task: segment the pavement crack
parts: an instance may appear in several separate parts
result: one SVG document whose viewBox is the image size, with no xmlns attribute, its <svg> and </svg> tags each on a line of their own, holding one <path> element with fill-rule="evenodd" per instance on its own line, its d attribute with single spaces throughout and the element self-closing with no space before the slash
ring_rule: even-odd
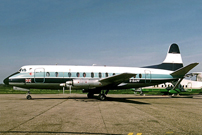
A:
<svg viewBox="0 0 202 135">
<path fill-rule="evenodd" d="M 16 126 L 8 130 L 9 131 L 14 130 L 14 129 L 19 127 L 24 124 L 25 124 L 30 121 L 43 114 L 55 107 L 63 103 L 69 99 L 65 99 L 67 100 L 64 100 L 58 103 L 43 111 L 37 115 L 36 115 L 33 117 L 29 119 L 24 122 L 23 122 Z"/>
<path fill-rule="evenodd" d="M 101 115 L 105 128 L 107 132 L 108 133 L 109 133 L 105 122 L 100 108 L 99 103 L 98 102 L 99 111 Z"/>
</svg>

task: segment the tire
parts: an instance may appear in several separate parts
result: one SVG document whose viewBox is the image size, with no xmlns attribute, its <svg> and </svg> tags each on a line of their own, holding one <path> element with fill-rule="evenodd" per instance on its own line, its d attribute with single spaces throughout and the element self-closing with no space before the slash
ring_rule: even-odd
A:
<svg viewBox="0 0 202 135">
<path fill-rule="evenodd" d="M 27 95 L 27 99 L 29 100 L 33 98 L 29 95 Z"/>
<path fill-rule="evenodd" d="M 104 94 L 100 94 L 99 97 L 100 100 L 103 101 L 107 98 L 106 97 Z"/>
</svg>

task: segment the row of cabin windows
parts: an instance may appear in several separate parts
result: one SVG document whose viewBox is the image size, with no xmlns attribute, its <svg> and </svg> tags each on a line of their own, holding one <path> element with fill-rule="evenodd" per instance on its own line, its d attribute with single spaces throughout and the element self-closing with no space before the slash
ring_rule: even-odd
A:
<svg viewBox="0 0 202 135">
<path fill-rule="evenodd" d="M 26 69 L 22 69 L 22 68 L 18 71 L 21 72 L 26 72 Z M 99 78 L 102 78 L 102 74 L 100 71 L 98 74 Z M 50 72 L 46 72 L 46 76 L 49 77 L 50 76 Z M 80 77 L 80 73 L 78 71 L 76 74 L 77 77 Z M 94 74 L 95 73 L 91 72 L 91 77 L 94 78 Z M 55 76 L 58 77 L 59 73 L 57 72 L 55 72 Z M 68 72 L 68 77 L 71 77 L 71 72 Z M 106 71 L 105 76 L 106 77 L 110 76 L 109 75 Z M 86 73 L 84 71 L 83 76 L 84 77 L 86 77 Z M 139 74 L 139 78 L 142 78 L 142 74 Z M 115 73 L 111 74 L 114 75 L 115 75 Z M 133 77 L 136 78 L 136 75 Z"/>
<path fill-rule="evenodd" d="M 94 72 L 91 72 L 91 78 L 94 78 L 95 74 Z M 100 78 L 102 78 L 102 74 L 100 71 L 98 74 L 99 79 Z M 81 76 L 79 72 L 77 72 L 76 75 L 77 77 L 81 77 Z M 50 72 L 46 72 L 46 76 L 49 77 L 50 76 Z M 72 75 L 72 73 L 70 72 L 68 72 L 68 77 L 71 77 Z M 58 77 L 59 73 L 57 72 L 55 72 L 55 76 Z M 109 75 L 106 71 L 105 76 L 105 77 L 109 77 Z M 85 72 L 81 75 L 84 75 L 82 77 L 86 77 L 86 73 Z M 142 78 L 142 74 L 139 74 L 139 78 Z M 116 75 L 114 72 L 112 75 Z M 136 74 L 135 76 L 132 77 L 135 78 L 136 78 Z"/>
<path fill-rule="evenodd" d="M 86 77 L 86 73 L 85 72 L 82 74 L 84 76 L 81 76 L 81 74 L 78 72 L 76 73 L 76 77 L 81 77 Z M 98 74 L 99 79 L 100 78 L 102 78 L 102 74 L 100 71 Z M 94 72 L 91 72 L 91 77 L 94 78 L 95 74 Z M 49 77 L 50 76 L 50 72 L 46 72 L 46 76 Z M 58 77 L 59 75 L 59 73 L 57 72 L 55 72 L 55 77 Z M 72 73 L 70 72 L 68 72 L 68 77 L 71 77 L 72 75 Z M 105 77 L 109 77 L 109 74 L 107 73 L 105 73 Z M 112 75 L 116 75 L 114 72 Z"/>
</svg>

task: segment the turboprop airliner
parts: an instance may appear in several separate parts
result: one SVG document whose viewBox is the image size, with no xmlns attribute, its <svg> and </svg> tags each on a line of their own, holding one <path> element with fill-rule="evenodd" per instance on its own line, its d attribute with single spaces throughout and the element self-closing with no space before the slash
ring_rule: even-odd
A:
<svg viewBox="0 0 202 135">
<path fill-rule="evenodd" d="M 176 84 L 170 92 L 175 93 L 177 87 L 183 79 L 185 75 L 193 68 L 199 64 L 197 63 L 193 63 L 184 67 L 178 45 L 174 43 L 169 47 L 167 55 L 165 59 L 162 64 L 138 68 L 139 67 L 123 67 L 101 66 L 82 66 L 60 65 L 29 65 L 21 67 L 19 71 L 15 73 L 4 79 L 4 83 L 8 85 L 15 86 L 15 88 L 23 90 L 36 89 L 60 89 L 64 88 L 77 90 L 80 89 L 87 93 L 87 98 L 92 98 L 95 94 L 99 94 L 99 100 L 105 100 L 109 90 L 127 89 L 145 87 L 173 81 L 176 81 Z M 27 94 L 27 100 L 32 98 L 30 94 Z"/>
</svg>

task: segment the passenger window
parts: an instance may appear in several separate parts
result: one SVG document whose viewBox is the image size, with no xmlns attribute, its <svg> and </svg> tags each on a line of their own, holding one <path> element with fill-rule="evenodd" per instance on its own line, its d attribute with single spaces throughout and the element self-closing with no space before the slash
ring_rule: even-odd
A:
<svg viewBox="0 0 202 135">
<path fill-rule="evenodd" d="M 112 74 L 115 75 L 115 73 Z"/>
<path fill-rule="evenodd" d="M 68 72 L 68 77 L 71 77 L 71 72 Z"/>
<path fill-rule="evenodd" d="M 91 77 L 94 78 L 94 74 L 95 73 L 91 72 Z"/>
<path fill-rule="evenodd" d="M 108 73 L 105 73 L 105 77 L 108 77 Z"/>
<path fill-rule="evenodd" d="M 55 76 L 58 77 L 58 72 L 55 72 Z"/>
<path fill-rule="evenodd" d="M 50 76 L 50 72 L 47 72 L 46 75 L 48 78 Z"/>
<path fill-rule="evenodd" d="M 76 75 L 78 76 L 76 77 L 80 77 L 80 73 L 78 71 Z"/>
<path fill-rule="evenodd" d="M 99 78 L 102 78 L 102 74 L 103 73 L 99 72 Z"/>
<path fill-rule="evenodd" d="M 139 78 L 142 78 L 142 74 L 139 74 Z"/>
<path fill-rule="evenodd" d="M 84 77 L 86 77 L 86 73 L 84 71 L 83 76 Z"/>
</svg>

